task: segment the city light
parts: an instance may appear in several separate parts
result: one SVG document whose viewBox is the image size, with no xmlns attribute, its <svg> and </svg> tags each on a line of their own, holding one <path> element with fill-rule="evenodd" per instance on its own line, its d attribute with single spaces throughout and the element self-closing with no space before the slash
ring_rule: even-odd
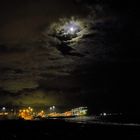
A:
<svg viewBox="0 0 140 140">
<path fill-rule="evenodd" d="M 32 108 L 33 107 L 22 108 L 18 110 L 18 112 L 11 112 L 11 109 L 6 109 L 4 106 L 1 110 L 0 114 L 1 118 L 2 116 L 6 118 L 11 115 L 11 113 L 13 113 L 14 116 L 15 114 L 15 117 L 20 119 L 27 120 L 38 120 L 46 118 L 46 119 L 49 118 L 59 118 L 63 117 L 61 118 L 67 117 L 65 118 L 70 117 L 74 117 L 83 116 L 87 115 L 87 107 L 79 107 L 69 110 L 65 112 L 56 112 L 56 108 L 53 104 L 53 106 L 49 107 L 50 110 L 47 114 L 45 110 L 40 110 L 40 112 L 37 108 L 37 110 Z"/>
<path fill-rule="evenodd" d="M 6 107 L 2 107 L 2 110 L 5 111 L 6 109 Z"/>
<path fill-rule="evenodd" d="M 34 113 L 32 108 L 30 107 L 27 108 L 18 110 L 20 111 L 19 112 L 18 116 L 23 119 L 26 120 L 32 120 L 33 118 L 33 113 Z"/>
<path fill-rule="evenodd" d="M 50 109 L 50 111 L 55 111 L 55 106 L 51 106 Z"/>
<path fill-rule="evenodd" d="M 108 113 L 103 113 L 103 116 L 106 116 L 107 114 Z"/>
<path fill-rule="evenodd" d="M 46 113 L 42 110 L 37 114 L 38 117 L 45 118 L 46 117 Z"/>
</svg>

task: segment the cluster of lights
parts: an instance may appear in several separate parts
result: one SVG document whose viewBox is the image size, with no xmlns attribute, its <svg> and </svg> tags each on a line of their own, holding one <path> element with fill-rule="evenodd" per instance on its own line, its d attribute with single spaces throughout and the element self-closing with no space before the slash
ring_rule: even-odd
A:
<svg viewBox="0 0 140 140">
<path fill-rule="evenodd" d="M 37 117 L 41 118 L 45 118 L 46 117 L 46 113 L 42 110 L 39 112 L 35 112 L 33 108 L 29 107 L 28 108 L 20 109 L 19 112 L 18 116 L 23 119 L 26 120 L 32 120 Z"/>
<path fill-rule="evenodd" d="M 38 117 L 45 118 L 46 116 L 45 112 L 43 110 L 41 111 L 37 114 Z"/>
<path fill-rule="evenodd" d="M 55 110 L 55 106 L 51 106 L 53 107 L 50 107 L 50 111 L 54 111 Z"/>
<path fill-rule="evenodd" d="M 46 114 L 48 113 L 46 113 L 42 110 L 39 112 L 35 112 L 33 108 L 29 107 L 28 108 L 20 109 L 19 112 L 18 116 L 23 119 L 26 120 L 32 120 L 38 118 L 54 117 L 64 117 L 79 116 L 83 116 L 87 114 L 87 107 L 81 107 L 75 108 L 69 111 L 62 113 L 58 113 L 55 111 L 56 107 L 54 106 L 52 106 L 48 109 L 50 109 L 50 113 Z"/>
<path fill-rule="evenodd" d="M 0 112 L 0 116 L 3 115 L 1 116 L 5 115 L 8 115 L 8 112 L 6 112 L 6 107 L 2 107 L 1 111 L 3 112 Z"/>
<path fill-rule="evenodd" d="M 105 113 L 101 113 L 100 116 L 107 116 L 108 114 L 104 112 Z"/>
<path fill-rule="evenodd" d="M 33 119 L 34 111 L 33 113 L 33 108 L 29 107 L 26 109 L 20 109 L 19 112 L 19 117 L 25 120 L 32 120 Z"/>
<path fill-rule="evenodd" d="M 76 108 L 69 111 L 63 113 L 59 113 L 53 112 L 47 115 L 50 117 L 65 117 L 78 116 L 83 116 L 87 114 L 87 107 L 78 107 L 80 108 Z"/>
</svg>

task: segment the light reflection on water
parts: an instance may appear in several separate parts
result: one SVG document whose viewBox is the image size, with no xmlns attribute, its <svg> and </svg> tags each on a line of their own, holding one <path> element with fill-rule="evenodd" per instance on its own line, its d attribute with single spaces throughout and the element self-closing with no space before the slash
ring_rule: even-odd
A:
<svg viewBox="0 0 140 140">
<path fill-rule="evenodd" d="M 111 122 L 107 121 L 109 122 L 105 121 L 107 122 L 101 120 L 101 119 L 98 118 L 100 117 L 92 116 L 84 116 L 80 117 L 68 118 L 65 118 L 65 121 L 70 122 L 78 123 L 89 124 L 94 124 L 105 125 L 109 125 L 124 126 L 136 126 L 140 127 L 140 124 L 136 123 L 125 123 Z"/>
<path fill-rule="evenodd" d="M 94 122 L 98 120 L 97 117 L 93 116 L 82 116 L 78 117 L 70 118 L 65 118 L 65 121 L 79 123 L 89 123 Z"/>
</svg>

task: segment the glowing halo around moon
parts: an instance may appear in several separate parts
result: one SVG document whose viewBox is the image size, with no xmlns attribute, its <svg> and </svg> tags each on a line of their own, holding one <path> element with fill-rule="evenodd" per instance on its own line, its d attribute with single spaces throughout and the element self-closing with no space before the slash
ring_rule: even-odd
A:
<svg viewBox="0 0 140 140">
<path fill-rule="evenodd" d="M 73 35 L 81 31 L 82 28 L 78 22 L 74 21 L 71 21 L 63 25 L 62 30 L 65 35 L 67 34 L 68 35 Z"/>
<path fill-rule="evenodd" d="M 83 19 L 77 19 L 73 17 L 71 18 L 62 18 L 60 19 L 56 22 L 52 23 L 46 31 L 48 31 L 45 33 L 47 33 L 51 36 L 58 39 L 60 41 L 66 44 L 67 44 L 71 45 L 76 44 L 81 40 L 84 35 L 89 33 L 89 24 L 87 20 Z"/>
</svg>

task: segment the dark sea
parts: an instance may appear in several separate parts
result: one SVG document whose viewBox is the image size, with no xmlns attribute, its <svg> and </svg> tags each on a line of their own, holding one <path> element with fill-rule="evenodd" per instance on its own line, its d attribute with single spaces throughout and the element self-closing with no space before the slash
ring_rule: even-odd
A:
<svg viewBox="0 0 140 140">
<path fill-rule="evenodd" d="M 57 119 L 56 118 L 52 119 L 40 120 L 31 121 L 17 120 L 6 120 L 0 121 L 0 140 L 13 140 L 32 139 L 61 139 L 90 139 L 92 138 L 96 140 L 101 138 L 108 139 L 122 139 L 120 138 L 129 139 L 127 138 L 135 139 L 139 139 L 140 137 L 140 124 L 138 123 L 134 123 L 130 122 L 130 123 L 119 122 L 112 120 L 99 118 L 94 116 L 89 116 L 91 117 L 81 117 Z"/>
</svg>

